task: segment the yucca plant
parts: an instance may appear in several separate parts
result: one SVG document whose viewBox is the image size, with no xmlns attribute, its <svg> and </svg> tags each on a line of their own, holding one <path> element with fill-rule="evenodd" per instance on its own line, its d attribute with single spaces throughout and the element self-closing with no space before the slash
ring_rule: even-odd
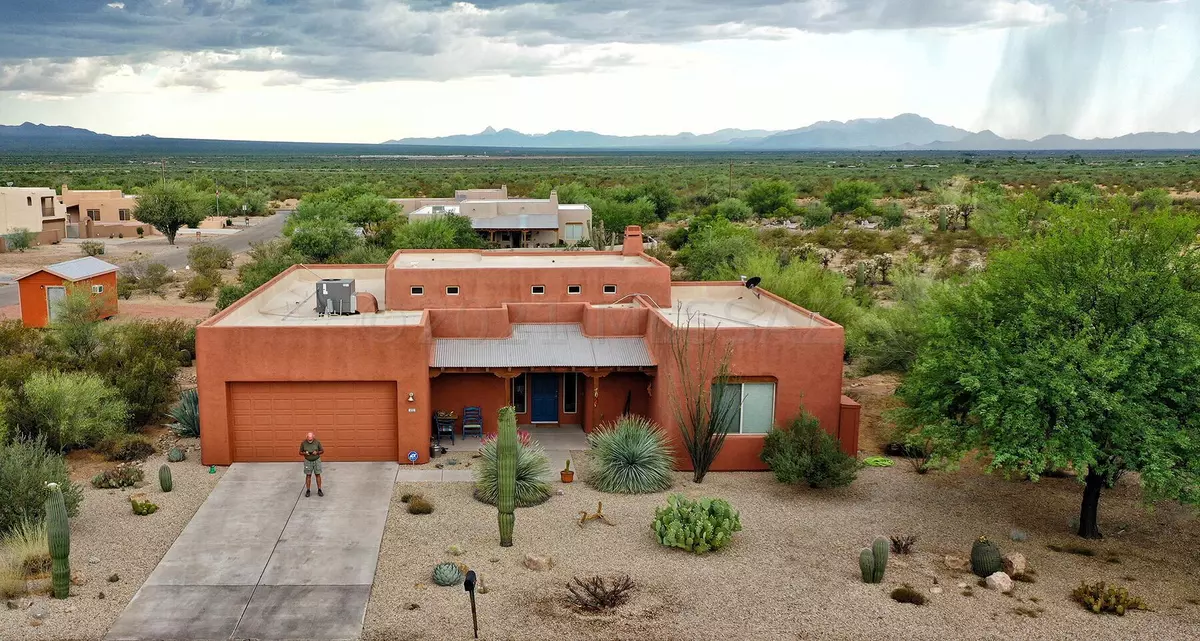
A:
<svg viewBox="0 0 1200 641">
<path fill-rule="evenodd" d="M 516 482 L 515 501 L 516 507 L 528 507 L 540 504 L 548 499 L 551 493 L 551 487 L 545 479 L 550 473 L 549 460 L 540 443 L 531 440 L 528 445 L 518 443 L 516 467 Z M 497 458 L 496 440 L 492 439 L 480 448 L 481 458 L 474 468 L 476 487 L 474 493 L 475 498 L 490 505 L 496 505 L 498 494 Z"/>
<path fill-rule="evenodd" d="M 180 436 L 185 437 L 200 437 L 200 426 L 198 396 L 197 390 L 189 389 L 182 392 L 180 399 L 171 409 L 169 414 L 178 423 L 171 428 Z"/>
<path fill-rule="evenodd" d="M 627 415 L 620 418 L 614 423 L 602 426 L 588 435 L 590 464 L 586 481 L 601 492 L 636 494 L 659 492 L 667 489 L 671 486 L 673 463 L 672 451 L 666 433 L 657 425 L 645 418 Z"/>
</svg>

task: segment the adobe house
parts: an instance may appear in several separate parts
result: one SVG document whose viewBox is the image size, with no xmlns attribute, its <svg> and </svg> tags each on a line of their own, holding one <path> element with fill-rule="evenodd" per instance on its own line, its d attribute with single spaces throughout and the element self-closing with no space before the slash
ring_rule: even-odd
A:
<svg viewBox="0 0 1200 641">
<path fill-rule="evenodd" d="M 736 282 L 672 283 L 669 267 L 643 253 L 640 228 L 629 227 L 622 251 L 535 252 L 462 250 L 400 250 L 384 265 L 313 265 L 292 267 L 197 328 L 197 358 L 203 464 L 226 465 L 236 461 L 292 461 L 305 432 L 318 432 L 330 460 L 406 462 L 410 450 L 427 462 L 434 411 L 482 407 L 486 433 L 496 432 L 497 410 L 510 403 L 517 408 L 519 423 L 587 432 L 628 412 L 643 415 L 660 424 L 678 441 L 679 432 L 671 401 L 682 385 L 671 341 L 685 331 L 695 346 L 704 340 L 731 350 L 731 367 L 741 400 L 737 418 L 713 470 L 760 470 L 763 438 L 772 425 L 788 423 L 804 405 L 850 454 L 857 451 L 859 405 L 841 394 L 844 328 L 767 292 Z M 686 453 L 678 446 L 677 465 L 687 470 Z"/>
<path fill-rule="evenodd" d="M 33 271 L 17 278 L 23 324 L 28 327 L 46 327 L 54 320 L 55 304 L 66 296 L 67 290 L 71 286 L 88 288 L 93 296 L 100 299 L 101 318 L 108 318 L 117 314 L 117 266 L 94 257 L 86 257 L 53 264 Z"/>
<path fill-rule="evenodd" d="M 389 199 L 412 221 L 428 220 L 438 216 L 450 214 L 468 217 L 479 236 L 501 248 L 514 248 L 553 247 L 559 244 L 573 245 L 588 238 L 593 212 L 589 205 L 560 203 L 556 191 L 551 191 L 548 199 L 509 198 L 507 186 L 503 185 L 498 189 L 489 188 L 456 190 L 454 198 L 405 198 Z"/>
</svg>

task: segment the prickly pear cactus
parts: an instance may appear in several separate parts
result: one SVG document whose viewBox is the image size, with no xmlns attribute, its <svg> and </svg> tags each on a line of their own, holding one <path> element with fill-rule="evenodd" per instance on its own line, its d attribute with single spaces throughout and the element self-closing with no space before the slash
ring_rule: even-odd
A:
<svg viewBox="0 0 1200 641">
<path fill-rule="evenodd" d="M 972 572 L 982 578 L 1003 570 L 1003 565 L 1000 551 L 997 546 L 982 535 L 972 546 L 971 555 L 971 564 Z"/>
<path fill-rule="evenodd" d="M 664 508 L 657 508 L 652 528 L 659 543 L 668 547 L 677 547 L 696 554 L 702 554 L 722 547 L 731 541 L 733 533 L 742 530 L 739 513 L 725 500 L 705 498 L 691 500 L 681 495 L 674 494 L 668 497 L 668 505 Z"/>
<path fill-rule="evenodd" d="M 432 577 L 434 582 L 438 585 L 443 586 L 450 586 L 458 584 L 463 578 L 463 573 L 459 566 L 454 563 L 444 562 L 435 566 Z"/>
<path fill-rule="evenodd" d="M 171 471 L 168 465 L 164 464 L 159 468 L 159 478 L 160 486 L 163 492 L 171 492 L 173 488 L 173 483 Z"/>
<path fill-rule="evenodd" d="M 499 426 L 496 446 L 498 490 L 497 505 L 501 547 L 512 547 L 512 536 L 515 519 L 515 497 L 517 450 L 517 435 L 515 411 L 513 407 L 505 407 L 499 411 Z"/>
<path fill-rule="evenodd" d="M 67 512 L 62 492 L 57 483 L 48 484 L 50 495 L 45 504 L 47 533 L 49 544 L 49 551 L 52 561 L 52 582 L 54 597 L 60 599 L 68 598 L 70 585 L 70 568 L 69 564 L 70 536 Z"/>
</svg>

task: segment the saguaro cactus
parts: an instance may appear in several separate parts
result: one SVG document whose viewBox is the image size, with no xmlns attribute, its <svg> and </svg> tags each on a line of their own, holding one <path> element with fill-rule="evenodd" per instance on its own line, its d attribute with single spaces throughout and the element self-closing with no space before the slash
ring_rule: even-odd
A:
<svg viewBox="0 0 1200 641">
<path fill-rule="evenodd" d="M 159 468 L 159 476 L 160 486 L 163 492 L 171 492 L 173 488 L 173 482 L 171 470 L 168 465 L 164 464 Z"/>
<path fill-rule="evenodd" d="M 518 445 L 515 410 L 510 406 L 501 409 L 499 413 L 499 426 L 496 447 L 497 461 L 498 495 L 497 505 L 501 547 L 512 547 L 512 536 L 515 519 L 515 496 L 517 451 Z"/>
<path fill-rule="evenodd" d="M 62 493 L 57 483 L 49 483 L 50 495 L 45 504 L 47 532 L 49 544 L 49 553 L 52 560 L 52 582 L 54 597 L 60 599 L 69 597 L 70 579 L 69 552 L 70 546 L 70 535 L 67 511 Z"/>
<path fill-rule="evenodd" d="M 873 542 L 871 548 L 861 548 L 860 553 L 860 567 L 863 583 L 879 583 L 883 580 L 889 555 L 889 541 L 886 537 L 878 536 Z"/>
</svg>

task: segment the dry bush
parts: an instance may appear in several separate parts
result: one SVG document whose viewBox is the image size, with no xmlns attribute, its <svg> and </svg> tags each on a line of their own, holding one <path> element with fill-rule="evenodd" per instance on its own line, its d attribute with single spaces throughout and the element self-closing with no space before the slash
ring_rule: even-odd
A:
<svg viewBox="0 0 1200 641">
<path fill-rule="evenodd" d="M 633 580 L 627 575 L 623 574 L 608 578 L 597 575 L 581 579 L 575 576 L 572 582 L 567 584 L 568 594 L 566 598 L 570 605 L 586 611 L 596 612 L 618 607 L 627 602 L 630 597 L 630 592 L 635 586 Z"/>
</svg>

